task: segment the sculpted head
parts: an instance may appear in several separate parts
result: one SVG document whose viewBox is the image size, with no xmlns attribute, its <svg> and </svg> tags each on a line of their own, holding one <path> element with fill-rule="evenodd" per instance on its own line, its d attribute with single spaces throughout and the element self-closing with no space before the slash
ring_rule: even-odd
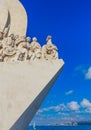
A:
<svg viewBox="0 0 91 130">
<path fill-rule="evenodd" d="M 26 36 L 22 36 L 19 38 L 21 42 L 25 42 L 26 40 Z"/>
<path fill-rule="evenodd" d="M 48 36 L 46 40 L 47 42 L 46 49 L 49 50 L 56 50 L 57 51 L 58 50 L 56 46 L 52 43 L 52 36 Z"/>
<path fill-rule="evenodd" d="M 32 40 L 34 41 L 32 42 L 37 42 L 37 38 L 35 37 L 34 36 Z"/>
<path fill-rule="evenodd" d="M 32 38 L 28 37 L 26 38 L 26 42 L 29 42 L 30 44 L 31 39 Z"/>
<path fill-rule="evenodd" d="M 47 41 L 52 40 L 52 36 L 47 36 L 46 42 L 49 42 Z"/>
<path fill-rule="evenodd" d="M 23 36 L 19 36 L 21 37 L 19 38 L 26 39 L 26 36 L 24 35 Z"/>
<path fill-rule="evenodd" d="M 15 40 L 19 38 L 19 35 L 16 35 L 15 38 Z"/>
<path fill-rule="evenodd" d="M 12 34 L 8 37 L 11 37 L 12 40 L 15 40 L 15 38 L 14 34 Z"/>
</svg>

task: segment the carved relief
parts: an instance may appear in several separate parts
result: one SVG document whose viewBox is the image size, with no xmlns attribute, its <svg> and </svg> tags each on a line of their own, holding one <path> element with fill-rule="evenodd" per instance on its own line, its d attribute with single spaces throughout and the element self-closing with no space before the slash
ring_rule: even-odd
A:
<svg viewBox="0 0 91 130">
<path fill-rule="evenodd" d="M 42 57 L 42 52 L 41 45 L 37 42 L 37 38 L 35 36 L 32 40 L 32 41 L 29 47 L 29 52 L 28 57 L 30 60 L 41 59 Z"/>
<path fill-rule="evenodd" d="M 0 33 L 0 61 L 4 62 L 8 62 L 10 61 L 14 62 L 21 61 L 32 61 L 41 59 L 50 60 L 54 60 L 58 59 L 58 54 L 57 50 L 58 50 L 56 46 L 52 43 L 52 39 L 51 36 L 48 36 L 46 42 L 47 40 L 47 44 L 45 44 L 42 48 L 41 46 L 38 42 L 36 37 L 33 38 L 31 43 L 31 38 L 29 37 L 22 36 L 11 34 L 10 36 L 6 36 L 6 31 L 5 33 L 1 32 Z"/>
<path fill-rule="evenodd" d="M 49 60 L 54 60 L 58 59 L 58 54 L 57 50 L 58 50 L 56 46 L 52 43 L 52 37 L 50 36 L 48 36 L 46 40 L 47 42 L 47 44 L 42 47 L 42 55 L 44 59 Z"/>
</svg>

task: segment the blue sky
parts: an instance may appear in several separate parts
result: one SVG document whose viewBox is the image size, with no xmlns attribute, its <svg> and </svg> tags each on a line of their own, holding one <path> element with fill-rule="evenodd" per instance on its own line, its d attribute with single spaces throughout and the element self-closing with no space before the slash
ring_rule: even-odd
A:
<svg viewBox="0 0 91 130">
<path fill-rule="evenodd" d="M 90 0 L 44 0 L 46 1 L 40 0 L 21 0 L 21 1 L 26 9 L 28 16 L 28 21 L 29 19 L 28 25 L 27 36 L 34 37 L 35 35 L 38 39 L 38 40 L 41 45 L 45 44 L 46 39 L 47 35 L 51 35 L 53 38 L 53 43 L 58 46 L 59 52 L 59 57 L 64 59 L 65 63 L 64 69 L 48 95 L 33 120 L 37 123 L 35 124 L 44 125 L 54 123 L 62 121 L 73 120 L 91 120 L 91 23 L 91 11 L 90 4 L 91 6 Z"/>
</svg>

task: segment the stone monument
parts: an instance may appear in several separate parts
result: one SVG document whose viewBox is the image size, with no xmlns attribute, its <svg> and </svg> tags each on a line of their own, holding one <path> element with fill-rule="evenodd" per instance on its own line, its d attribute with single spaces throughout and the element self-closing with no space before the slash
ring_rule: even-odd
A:
<svg viewBox="0 0 91 130">
<path fill-rule="evenodd" d="M 19 1 L 19 0 L 7 0 L 0 0 L 0 118 L 0 129 L 3 130 L 25 130 L 35 114 L 38 109 L 54 83 L 59 75 L 61 71 L 64 64 L 64 61 L 58 57 L 58 50 L 56 46 L 52 43 L 52 37 L 48 36 L 46 40 L 46 44 L 42 47 L 38 41 L 36 37 L 35 37 L 31 39 L 30 37 L 26 37 L 27 23 L 27 17 L 25 9 L 23 7 Z"/>
</svg>

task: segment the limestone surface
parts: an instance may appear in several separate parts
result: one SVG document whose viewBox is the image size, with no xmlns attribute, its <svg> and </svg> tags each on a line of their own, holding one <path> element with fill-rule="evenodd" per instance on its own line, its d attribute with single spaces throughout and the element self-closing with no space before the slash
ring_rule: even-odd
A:
<svg viewBox="0 0 91 130">
<path fill-rule="evenodd" d="M 16 35 L 16 34 L 21 36 L 26 35 L 27 25 L 27 16 L 26 12 L 24 8 L 20 2 L 19 0 L 0 0 L 0 31 L 4 31 L 5 29 L 5 28 L 9 27 L 8 34 L 9 35 L 13 34 L 12 33 Z"/>
<path fill-rule="evenodd" d="M 0 31 L 3 32 L 5 27 L 6 27 L 6 26 L 8 19 L 8 9 L 7 4 L 4 0 L 0 0 Z"/>
<path fill-rule="evenodd" d="M 35 61 L 31 63 L 29 62 L 26 63 L 22 62 L 16 63 L 18 62 L 9 63 L 1 62 L 0 65 L 0 118 L 0 129 L 3 130 L 25 130 L 35 114 L 39 107 L 51 88 L 59 75 L 62 69 L 64 63 L 63 60 L 56 60 L 52 62 L 50 61 L 42 60 L 38 60 L 40 61 Z"/>
<path fill-rule="evenodd" d="M 26 12 L 24 8 L 20 2 L 19 0 L 6 0 L 8 5 L 8 9 L 10 14 L 10 26 L 9 35 L 13 33 L 13 34 L 22 36 L 26 34 L 27 26 L 27 16 Z"/>
</svg>

